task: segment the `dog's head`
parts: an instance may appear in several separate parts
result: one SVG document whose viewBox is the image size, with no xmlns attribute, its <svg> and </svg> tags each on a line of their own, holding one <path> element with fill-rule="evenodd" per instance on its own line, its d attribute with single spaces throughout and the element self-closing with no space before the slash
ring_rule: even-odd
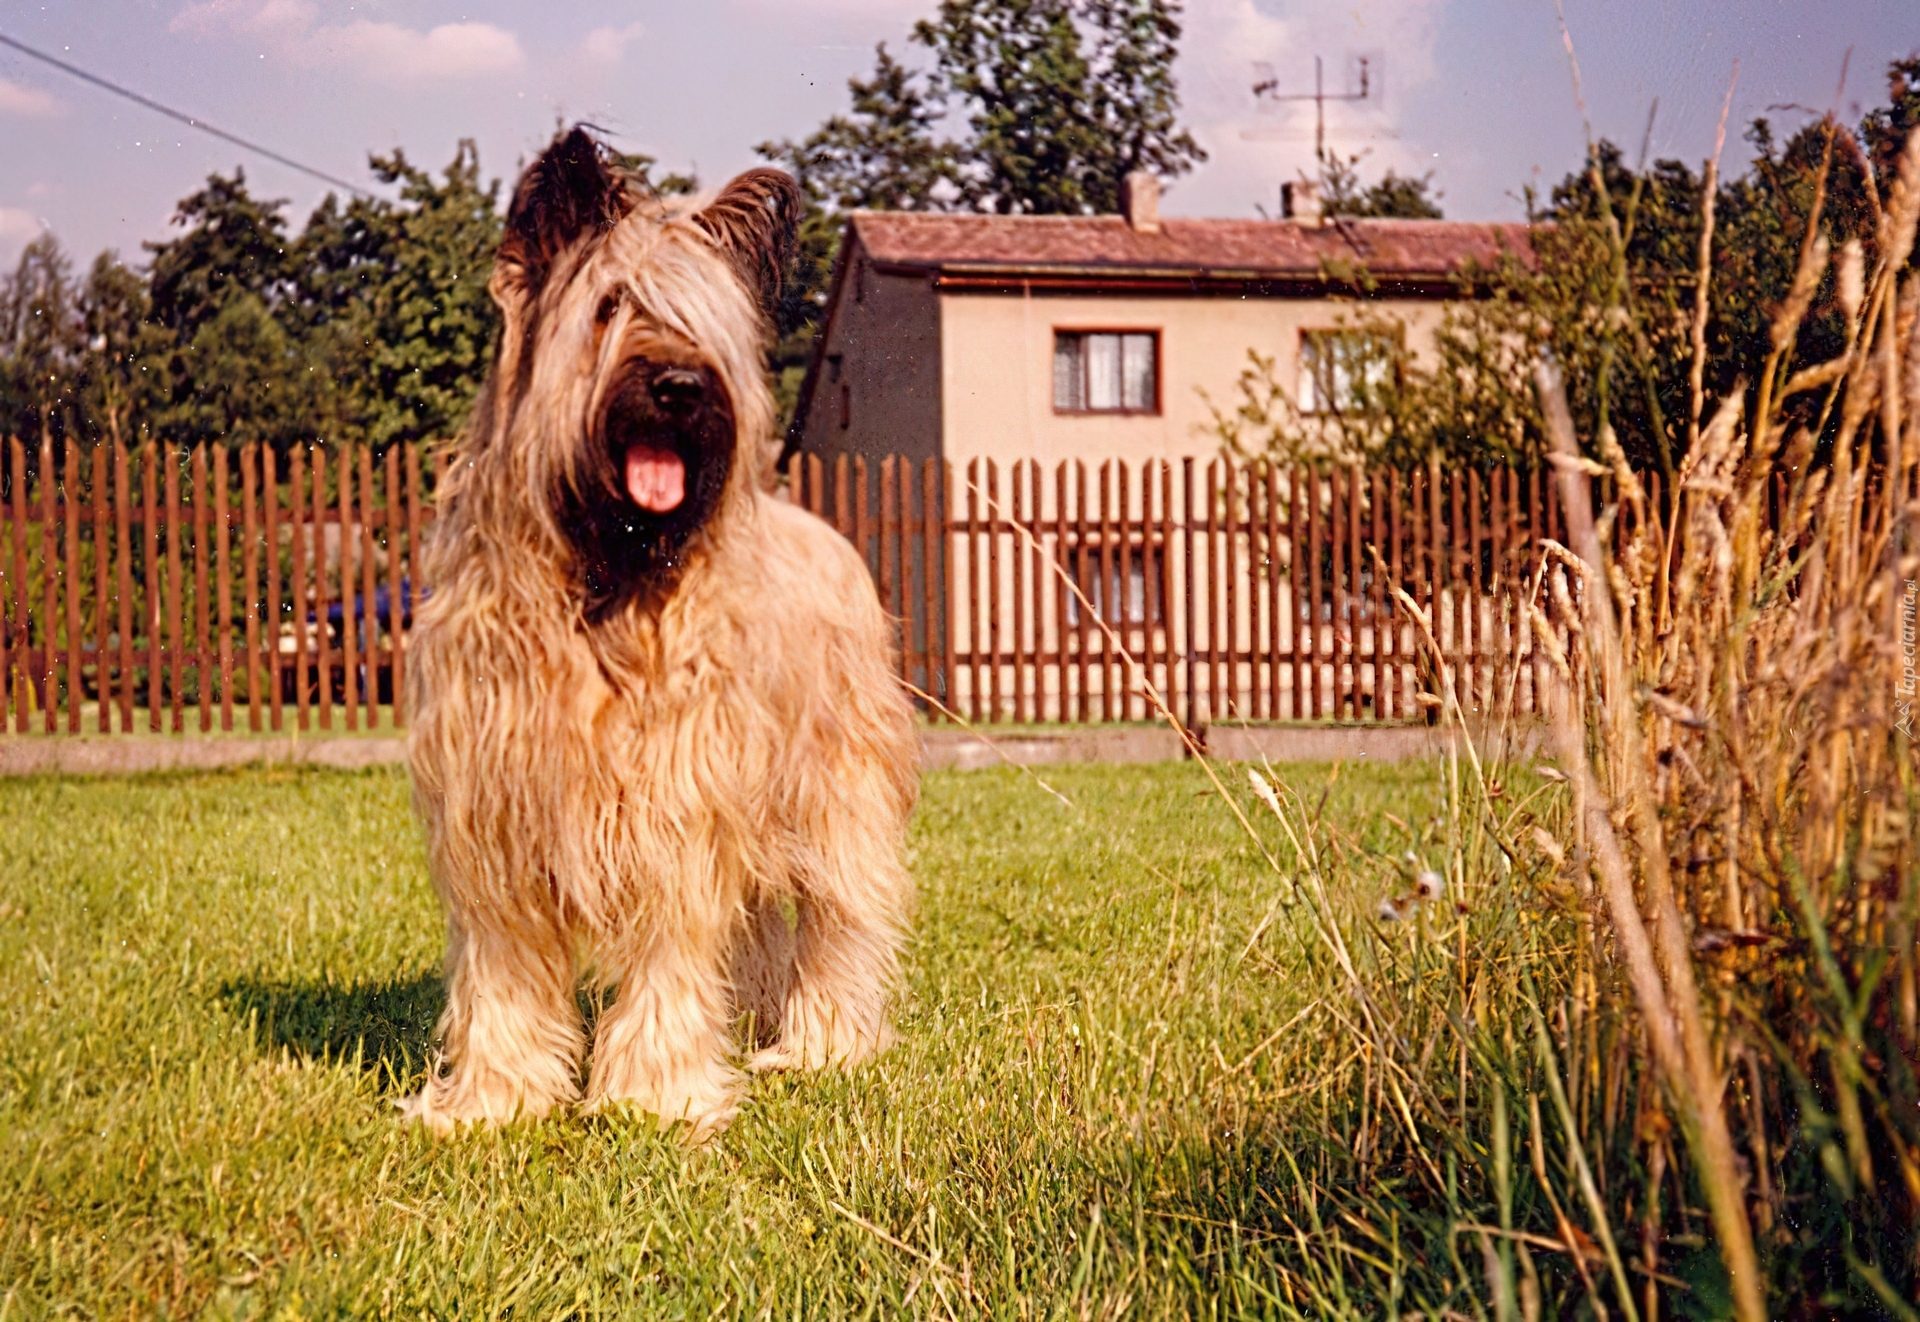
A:
<svg viewBox="0 0 1920 1322">
<path fill-rule="evenodd" d="M 578 127 L 557 137 L 518 181 L 490 286 L 505 323 L 489 390 L 474 429 L 481 449 L 570 550 L 588 614 L 601 616 L 626 601 L 670 591 L 686 558 L 702 539 L 719 535 L 730 512 L 764 481 L 777 450 L 764 362 L 769 313 L 791 254 L 802 201 L 793 180 L 776 170 L 749 170 L 701 205 L 655 199 L 622 174 L 597 140 Z"/>
</svg>

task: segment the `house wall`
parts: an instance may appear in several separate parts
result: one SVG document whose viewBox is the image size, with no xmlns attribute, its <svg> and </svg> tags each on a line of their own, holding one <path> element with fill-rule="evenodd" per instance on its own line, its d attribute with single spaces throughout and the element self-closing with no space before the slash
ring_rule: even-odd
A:
<svg viewBox="0 0 1920 1322">
<path fill-rule="evenodd" d="M 1141 460 L 1215 456 L 1220 446 L 1202 390 L 1224 412 L 1231 413 L 1241 399 L 1237 384 L 1251 348 L 1275 358 L 1278 378 L 1291 397 L 1297 383 L 1300 331 L 1335 327 L 1361 309 L 1353 300 L 1171 296 L 1078 296 L 945 292 L 938 298 L 944 406 L 940 425 L 944 456 L 958 465 L 978 456 L 1006 465 L 1030 457 L 1049 469 L 1063 460 Z M 1053 410 L 1052 361 L 1055 329 L 1139 329 L 1160 331 L 1161 398 L 1159 415 L 1059 414 Z M 1445 305 L 1436 299 L 1367 300 L 1365 312 L 1397 318 L 1405 325 L 1408 345 L 1418 355 L 1428 354 Z"/>
<path fill-rule="evenodd" d="M 880 274 L 856 251 L 827 334 L 820 371 L 800 442 L 804 452 L 830 457 L 841 454 L 869 456 L 908 455 L 919 461 L 939 454 L 942 412 L 940 362 L 942 328 L 937 299 L 926 277 Z"/>
</svg>

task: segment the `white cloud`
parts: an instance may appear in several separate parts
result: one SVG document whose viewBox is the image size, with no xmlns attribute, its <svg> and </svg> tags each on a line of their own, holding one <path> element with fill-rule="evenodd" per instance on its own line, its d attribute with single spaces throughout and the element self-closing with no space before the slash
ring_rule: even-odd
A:
<svg viewBox="0 0 1920 1322">
<path fill-rule="evenodd" d="M 49 94 L 39 89 L 25 86 L 0 77 L 0 114 L 9 114 L 30 117 L 46 117 L 57 113 L 57 104 Z"/>
<path fill-rule="evenodd" d="M 518 67 L 525 59 L 516 35 L 490 24 L 469 22 L 442 24 L 424 32 L 391 24 L 360 20 L 340 28 L 316 28 L 309 39 L 337 52 L 349 62 L 386 81 L 444 80 L 498 74 Z"/>
<path fill-rule="evenodd" d="M 611 65 L 620 63 L 624 56 L 627 45 L 644 35 L 644 26 L 636 21 L 621 28 L 602 26 L 590 31 L 583 44 L 583 53 L 586 59 L 598 64 Z"/>
<path fill-rule="evenodd" d="M 321 24 L 311 0 L 207 0 L 184 7 L 171 23 L 174 30 L 209 34 L 222 29 L 257 37 L 294 62 L 306 65 L 344 65 L 379 81 L 397 84 L 447 81 L 495 75 L 519 68 L 526 59 L 516 34 L 486 22 L 449 22 L 425 30 L 363 19 L 344 24 Z"/>
</svg>

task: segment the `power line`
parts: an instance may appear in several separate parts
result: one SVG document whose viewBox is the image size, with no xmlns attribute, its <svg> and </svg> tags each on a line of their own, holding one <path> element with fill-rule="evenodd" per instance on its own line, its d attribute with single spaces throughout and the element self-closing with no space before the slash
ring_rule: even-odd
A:
<svg viewBox="0 0 1920 1322">
<path fill-rule="evenodd" d="M 365 189 L 214 126 L 201 119 L 171 108 L 120 85 L 86 71 L 0 32 L 0 44 L 60 70 L 70 75 L 200 131 L 368 200 L 380 200 L 378 196 Z"/>
</svg>

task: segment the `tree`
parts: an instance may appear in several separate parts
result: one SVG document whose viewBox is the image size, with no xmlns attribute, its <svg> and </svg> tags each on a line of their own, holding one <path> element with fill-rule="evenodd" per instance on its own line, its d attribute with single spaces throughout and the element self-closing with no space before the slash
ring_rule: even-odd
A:
<svg viewBox="0 0 1920 1322">
<path fill-rule="evenodd" d="M 971 136 L 962 143 L 963 194 L 969 205 L 1002 213 L 1075 214 L 1117 211 L 1121 179 L 1140 170 L 1172 180 L 1206 159 L 1205 151 L 1177 123 L 1178 97 L 1172 66 L 1181 32 L 1175 0 L 943 0 L 938 17 L 916 24 L 913 39 L 934 54 L 933 95 L 945 108 L 966 114 Z"/>
<path fill-rule="evenodd" d="M 238 168 L 230 180 L 215 172 L 199 191 L 180 201 L 172 222 L 184 231 L 176 240 L 142 245 L 152 254 L 149 278 L 152 315 L 164 326 L 190 340 L 200 326 L 216 317 L 229 301 L 248 293 L 272 301 L 284 290 L 289 242 L 282 212 L 286 201 L 255 199 L 247 189 L 244 171 Z"/>
<path fill-rule="evenodd" d="M 904 210 L 943 209 L 962 197 L 959 151 L 954 143 L 935 139 L 934 127 L 943 114 L 920 78 L 893 59 L 884 42 L 876 46 L 876 68 L 870 80 L 850 79 L 851 113 L 832 116 L 803 141 L 762 142 L 755 149 L 760 156 L 789 170 L 801 187 L 807 206 L 799 229 L 794 267 L 775 313 L 777 344 L 771 356 L 782 414 L 790 413 L 805 367 L 847 213 L 859 209 Z"/>
<path fill-rule="evenodd" d="M 168 334 L 152 320 L 146 279 L 121 262 L 116 252 L 104 251 L 96 257 L 80 294 L 79 311 L 85 348 L 79 366 L 77 430 L 93 442 L 103 438 L 126 441 L 140 429 L 139 421 L 150 417 L 156 404 L 168 398 Z"/>
<path fill-rule="evenodd" d="M 52 235 L 44 232 L 26 245 L 12 275 L 0 283 L 0 407 L 0 430 L 27 438 L 37 438 L 62 432 L 72 404 L 75 371 L 80 345 L 71 262 Z"/>
<path fill-rule="evenodd" d="M 383 446 L 396 440 L 448 437 L 461 426 L 485 373 L 499 319 L 486 287 L 500 235 L 497 180 L 483 185 L 474 143 L 465 140 L 437 182 L 399 152 L 371 158 L 372 171 L 384 184 L 400 183 L 400 203 L 359 198 L 343 206 L 331 194 L 312 215 L 298 243 L 293 313 L 301 323 L 306 373 L 326 391 L 323 434 Z"/>
<path fill-rule="evenodd" d="M 1402 176 L 1390 169 L 1375 183 L 1368 185 L 1362 183 L 1358 169 L 1363 153 L 1343 159 L 1330 153 L 1322 162 L 1319 180 L 1322 206 L 1328 214 L 1367 218 L 1441 219 L 1442 215 L 1431 172 L 1420 176 Z"/>
<path fill-rule="evenodd" d="M 177 444 L 213 439 L 260 440 L 286 446 L 305 433 L 327 388 L 300 358 L 298 336 L 277 320 L 293 291 L 283 201 L 257 199 L 248 192 L 242 170 L 229 179 L 214 173 L 203 188 L 180 202 L 174 221 L 184 232 L 173 240 L 145 245 L 153 255 L 149 278 L 151 318 L 168 336 L 167 393 L 151 420 L 158 431 Z"/>
</svg>

